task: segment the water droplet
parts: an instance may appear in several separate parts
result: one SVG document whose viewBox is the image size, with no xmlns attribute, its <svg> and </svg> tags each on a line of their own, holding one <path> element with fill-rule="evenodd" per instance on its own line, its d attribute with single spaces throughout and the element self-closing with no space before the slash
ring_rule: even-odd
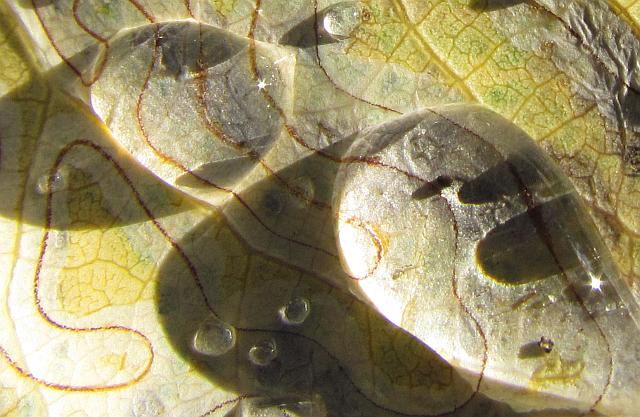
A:
<svg viewBox="0 0 640 417">
<path fill-rule="evenodd" d="M 54 173 L 50 175 L 42 175 L 37 181 L 36 187 L 36 191 L 40 194 L 46 194 L 61 191 L 68 187 L 68 181 L 69 173 L 67 168 L 61 165 Z"/>
<path fill-rule="evenodd" d="M 248 356 L 250 361 L 255 365 L 264 367 L 269 365 L 277 356 L 277 347 L 275 341 L 272 339 L 266 339 L 255 345 L 250 348 Z"/>
<path fill-rule="evenodd" d="M 309 301 L 305 298 L 301 297 L 294 297 L 280 310 L 280 314 L 282 321 L 286 324 L 292 325 L 296 325 L 300 324 L 304 322 L 308 316 L 310 312 L 310 305 Z"/>
<path fill-rule="evenodd" d="M 334 39 L 341 40 L 349 38 L 353 32 L 363 21 L 363 12 L 358 2 L 340 2 L 327 9 L 322 20 L 322 24 L 325 31 Z"/>
<path fill-rule="evenodd" d="M 198 352 L 206 355 L 215 356 L 219 356 L 224 354 L 231 350 L 235 345 L 236 338 L 235 329 L 231 326 L 212 316 L 201 323 L 196 332 L 193 341 L 193 348 Z"/>
</svg>

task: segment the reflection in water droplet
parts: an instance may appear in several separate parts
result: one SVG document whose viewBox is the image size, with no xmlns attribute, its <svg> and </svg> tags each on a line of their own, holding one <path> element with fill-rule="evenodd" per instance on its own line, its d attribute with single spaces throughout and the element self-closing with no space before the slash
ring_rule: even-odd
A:
<svg viewBox="0 0 640 417">
<path fill-rule="evenodd" d="M 38 180 L 36 186 L 36 191 L 40 194 L 46 194 L 52 192 L 56 192 L 61 191 L 67 188 L 68 184 L 68 179 L 69 175 L 68 168 L 62 166 L 57 169 L 56 172 L 51 175 L 42 175 Z"/>
<path fill-rule="evenodd" d="M 363 14 L 359 2 L 342 2 L 334 5 L 327 9 L 322 20 L 322 25 L 325 31 L 334 39 L 341 40 L 349 38 L 354 30 L 363 22 Z"/>
<path fill-rule="evenodd" d="M 310 305 L 309 301 L 305 298 L 301 297 L 293 297 L 280 311 L 280 315 L 282 320 L 285 324 L 294 325 L 300 324 L 304 322 L 308 316 L 310 312 Z"/>
<path fill-rule="evenodd" d="M 250 361 L 254 364 L 258 366 L 268 366 L 277 356 L 277 347 L 275 341 L 272 339 L 266 339 L 257 344 L 250 348 L 248 356 Z"/>
<path fill-rule="evenodd" d="M 196 332 L 193 341 L 193 346 L 194 350 L 205 355 L 218 356 L 225 354 L 233 348 L 236 340 L 235 329 L 231 326 L 212 316 L 201 323 Z"/>
</svg>

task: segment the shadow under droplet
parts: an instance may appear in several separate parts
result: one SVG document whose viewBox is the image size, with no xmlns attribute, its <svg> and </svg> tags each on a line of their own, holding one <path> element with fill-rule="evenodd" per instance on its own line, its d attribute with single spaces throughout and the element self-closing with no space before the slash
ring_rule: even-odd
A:
<svg viewBox="0 0 640 417">
<path fill-rule="evenodd" d="M 546 353 L 542 350 L 540 346 L 540 342 L 534 341 L 521 346 L 518 355 L 519 359 L 534 359 L 543 357 Z"/>
<path fill-rule="evenodd" d="M 541 414 L 518 414 L 505 404 L 476 393 L 465 378 L 419 339 L 391 323 L 379 313 L 349 293 L 329 284 L 320 277 L 293 266 L 295 259 L 276 259 L 268 253 L 263 254 L 247 244 L 247 239 L 231 228 L 223 216 L 218 216 L 197 225 L 178 244 L 160 266 L 156 295 L 157 308 L 163 329 L 175 351 L 215 385 L 242 395 L 266 399 L 265 407 L 275 404 L 289 410 L 308 401 L 318 404 L 331 416 L 385 416 L 418 415 L 482 416 L 555 415 L 552 410 Z M 234 348 L 218 356 L 201 354 L 193 348 L 194 336 L 202 322 L 213 316 L 234 328 Z M 293 324 L 282 319 L 281 309 L 298 296 L 309 302 L 309 313 L 302 322 Z M 251 348 L 273 343 L 277 354 L 268 361 L 252 361 Z M 269 194 L 273 181 L 262 181 L 250 187 L 246 194 L 263 195 Z M 384 384 L 375 383 L 374 375 L 386 375 Z M 295 171 L 295 165 L 277 173 L 286 178 L 288 169 Z M 286 216 L 288 212 L 284 210 L 271 214 Z M 319 227 L 311 233 L 321 234 Z"/>
<path fill-rule="evenodd" d="M 426 182 L 412 193 L 412 198 L 417 200 L 426 199 L 433 197 L 440 194 L 444 189 L 452 185 L 453 179 L 447 176 L 438 176 L 435 180 Z"/>
<path fill-rule="evenodd" d="M 314 47 L 320 45 L 335 43 L 340 42 L 338 40 L 328 34 L 319 26 L 322 19 L 326 12 L 326 10 L 330 8 L 330 6 L 303 20 L 288 31 L 282 36 L 278 42 L 279 44 L 304 48 Z"/>
</svg>

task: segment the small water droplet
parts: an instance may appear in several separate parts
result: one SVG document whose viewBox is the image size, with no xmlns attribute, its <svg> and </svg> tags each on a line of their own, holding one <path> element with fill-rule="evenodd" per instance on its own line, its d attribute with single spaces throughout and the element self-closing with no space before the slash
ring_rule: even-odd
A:
<svg viewBox="0 0 640 417">
<path fill-rule="evenodd" d="M 359 2 L 351 2 L 347 1 L 338 3 L 327 9 L 323 17 L 322 22 L 324 30 L 333 38 L 339 40 L 348 39 L 356 28 L 363 22 L 363 12 Z"/>
<path fill-rule="evenodd" d="M 294 297 L 280 310 L 280 314 L 282 321 L 286 324 L 292 325 L 296 325 L 300 324 L 304 322 L 308 316 L 310 312 L 310 305 L 309 301 L 305 298 L 301 297 Z"/>
<path fill-rule="evenodd" d="M 63 166 L 58 168 L 52 175 L 42 175 L 37 181 L 36 187 L 36 191 L 40 194 L 46 194 L 61 191 L 67 188 L 68 182 L 69 173 L 67 168 Z"/>
<path fill-rule="evenodd" d="M 272 339 L 266 339 L 255 345 L 250 348 L 248 356 L 250 361 L 255 365 L 264 367 L 269 365 L 277 356 L 277 347 L 275 341 Z"/>
<path fill-rule="evenodd" d="M 224 354 L 231 350 L 235 345 L 236 338 L 235 329 L 231 326 L 212 316 L 201 323 L 194 336 L 193 343 L 193 348 L 198 352 L 206 355 L 215 356 L 219 356 Z"/>
</svg>

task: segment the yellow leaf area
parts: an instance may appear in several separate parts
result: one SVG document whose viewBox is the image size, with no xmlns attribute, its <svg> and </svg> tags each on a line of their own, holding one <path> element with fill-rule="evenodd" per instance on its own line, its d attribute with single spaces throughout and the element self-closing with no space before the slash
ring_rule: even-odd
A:
<svg viewBox="0 0 640 417">
<path fill-rule="evenodd" d="M 366 0 L 362 24 L 357 28 L 347 49 L 348 53 L 402 65 L 416 72 L 438 70 L 450 85 L 460 90 L 468 100 L 481 102 L 515 123 L 527 132 L 557 160 L 577 185 L 580 193 L 586 200 L 622 272 L 631 283 L 640 279 L 640 177 L 627 174 L 629 169 L 618 152 L 612 151 L 612 143 L 620 142 L 615 122 L 601 113 L 595 102 L 582 98 L 573 91 L 574 80 L 555 65 L 552 59 L 556 46 L 554 42 L 544 42 L 540 51 L 522 50 L 498 30 L 486 9 L 486 2 L 473 0 L 439 1 Z M 533 15 L 540 11 L 527 3 L 518 4 Z M 626 10 L 634 10 L 635 1 L 625 3 Z M 550 15 L 542 13 L 550 20 L 549 25 L 559 25 Z"/>
<path fill-rule="evenodd" d="M 28 69 L 20 54 L 15 49 L 14 44 L 16 41 L 15 36 L 15 23 L 5 17 L 0 8 L 0 20 L 3 26 L 7 25 L 5 30 L 0 31 L 0 54 L 3 58 L 0 62 L 0 94 L 6 93 L 11 89 L 15 88 L 29 80 L 30 76 Z"/>
<path fill-rule="evenodd" d="M 233 11 L 236 5 L 236 0 L 213 0 L 213 3 L 215 8 L 218 12 L 224 16 L 225 16 L 232 11 Z"/>
<path fill-rule="evenodd" d="M 631 25 L 636 33 L 640 33 L 640 1 L 636 0 L 608 0 L 614 10 L 624 19 Z"/>
<path fill-rule="evenodd" d="M 92 224 L 100 226 L 92 229 L 69 232 L 65 264 L 62 268 L 58 280 L 57 297 L 64 310 L 75 315 L 87 315 L 109 306 L 131 304 L 139 301 L 145 285 L 153 275 L 154 269 L 153 264 L 136 252 L 121 228 L 111 227 L 119 220 L 111 215 L 102 205 L 102 193 L 96 184 L 82 186 L 90 180 L 81 171 L 75 170 L 70 176 L 70 181 L 75 187 L 68 197 L 67 203 L 71 228 L 82 228 Z"/>
</svg>

